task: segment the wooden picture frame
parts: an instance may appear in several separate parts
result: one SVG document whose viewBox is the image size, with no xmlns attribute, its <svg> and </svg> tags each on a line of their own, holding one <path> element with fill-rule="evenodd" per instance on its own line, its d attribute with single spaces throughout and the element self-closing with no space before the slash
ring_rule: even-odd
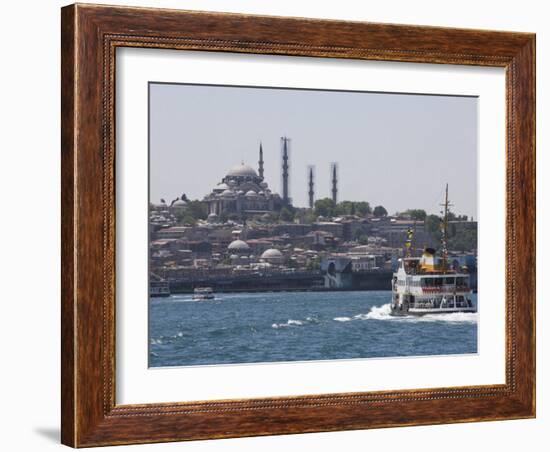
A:
<svg viewBox="0 0 550 452">
<path fill-rule="evenodd" d="M 62 443 L 76 447 L 358 429 L 412 425 L 527 418 L 535 417 L 535 38 L 534 34 L 367 23 L 75 4 L 62 9 L 62 380 Z M 202 402 L 180 402 L 123 406 L 115 404 L 115 131 L 114 114 L 115 50 L 119 47 L 136 47 L 411 62 L 503 67 L 506 71 L 506 383 L 501 385 L 334 394 Z"/>
</svg>

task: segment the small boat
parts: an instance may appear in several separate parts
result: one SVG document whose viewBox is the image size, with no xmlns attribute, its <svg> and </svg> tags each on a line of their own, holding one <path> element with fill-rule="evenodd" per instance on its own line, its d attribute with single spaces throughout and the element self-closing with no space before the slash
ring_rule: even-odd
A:
<svg viewBox="0 0 550 452">
<path fill-rule="evenodd" d="M 214 290 L 210 287 L 198 287 L 194 289 L 193 300 L 199 301 L 206 300 L 211 300 L 215 298 Z"/>
<path fill-rule="evenodd" d="M 171 295 L 169 283 L 164 280 L 151 280 L 149 286 L 149 293 L 150 297 L 167 297 Z"/>
<path fill-rule="evenodd" d="M 477 313 L 477 308 L 472 302 L 471 297 L 470 278 L 468 272 L 462 269 L 451 269 L 448 264 L 447 239 L 448 210 L 449 206 L 447 186 L 445 195 L 444 210 L 444 216 L 442 222 L 441 258 L 436 258 L 435 249 L 426 248 L 420 258 L 409 256 L 412 245 L 413 231 L 409 230 L 407 234 L 408 238 L 406 245 L 407 253 L 405 257 L 399 260 L 399 266 L 392 279 L 392 289 L 391 316 L 399 316 L 453 313 Z"/>
</svg>

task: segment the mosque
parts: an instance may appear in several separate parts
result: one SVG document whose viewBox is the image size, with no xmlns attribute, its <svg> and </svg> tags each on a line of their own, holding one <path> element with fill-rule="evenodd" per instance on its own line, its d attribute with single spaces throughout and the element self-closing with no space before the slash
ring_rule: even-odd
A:
<svg viewBox="0 0 550 452">
<path fill-rule="evenodd" d="M 203 200 L 208 206 L 208 222 L 216 222 L 222 214 L 237 214 L 241 216 L 250 216 L 266 214 L 280 211 L 283 207 L 292 206 L 292 200 L 289 193 L 289 162 L 290 138 L 281 136 L 281 157 L 282 195 L 273 192 L 264 178 L 264 164 L 262 144 L 260 143 L 259 152 L 258 169 L 256 170 L 243 162 L 232 167 L 222 179 Z M 338 188 L 337 163 L 331 163 L 331 193 L 333 202 L 337 204 Z M 308 189 L 309 208 L 314 209 L 314 166 L 309 166 L 308 171 Z"/>
<path fill-rule="evenodd" d="M 276 193 L 272 192 L 264 178 L 264 165 L 262 144 L 260 144 L 259 152 L 258 171 L 243 162 L 232 167 L 223 178 L 204 199 L 208 206 L 209 220 L 213 221 L 222 214 L 236 214 L 249 216 L 279 211 L 282 207 L 290 205 L 291 201 L 288 195 L 288 147 L 287 140 L 285 136 L 283 146 L 283 197 Z"/>
</svg>

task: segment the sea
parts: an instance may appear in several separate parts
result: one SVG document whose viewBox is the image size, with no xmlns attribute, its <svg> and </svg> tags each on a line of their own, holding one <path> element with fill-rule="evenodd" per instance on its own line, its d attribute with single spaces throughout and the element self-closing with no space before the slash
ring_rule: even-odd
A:
<svg viewBox="0 0 550 452">
<path fill-rule="evenodd" d="M 149 367 L 187 366 L 348 359 L 380 358 L 464 354 L 477 354 L 478 313 L 461 313 L 428 315 L 421 317 L 390 317 L 391 291 L 346 291 L 336 292 L 219 293 L 214 300 L 194 301 L 191 294 L 149 299 Z M 471 300 L 477 305 L 477 294 Z"/>
</svg>

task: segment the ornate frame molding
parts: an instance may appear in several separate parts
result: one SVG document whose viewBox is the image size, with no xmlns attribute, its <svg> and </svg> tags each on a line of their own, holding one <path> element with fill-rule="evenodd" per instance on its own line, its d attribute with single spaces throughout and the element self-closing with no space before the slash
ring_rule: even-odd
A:
<svg viewBox="0 0 550 452">
<path fill-rule="evenodd" d="M 533 34 L 499 32 L 210 13 L 84 5 L 72 5 L 62 9 L 62 407 L 62 442 L 73 447 L 321 431 L 534 417 L 535 413 L 535 39 Z M 506 67 L 507 140 L 506 289 L 506 384 L 500 385 L 215 401 L 121 406 L 115 404 L 115 134 L 115 68 L 117 47 L 142 47 L 184 50 L 254 53 L 412 62 Z"/>
</svg>

